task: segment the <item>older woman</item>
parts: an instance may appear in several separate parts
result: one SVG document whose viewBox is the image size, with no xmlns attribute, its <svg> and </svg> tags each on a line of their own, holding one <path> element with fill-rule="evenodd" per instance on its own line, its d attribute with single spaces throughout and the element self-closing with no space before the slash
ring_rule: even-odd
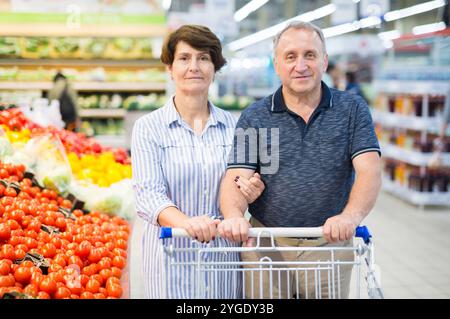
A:
<svg viewBox="0 0 450 319">
<path fill-rule="evenodd" d="M 187 267 L 177 267 L 170 269 L 165 266 L 164 243 L 158 239 L 161 226 L 184 228 L 192 238 L 182 238 L 172 239 L 176 248 L 186 248 L 191 246 L 192 239 L 196 239 L 200 245 L 225 246 L 235 245 L 215 237 L 220 215 L 218 197 L 220 182 L 226 168 L 227 155 L 231 147 L 236 119 L 231 114 L 216 107 L 208 100 L 208 91 L 216 73 L 226 62 L 222 54 L 221 42 L 207 27 L 196 25 L 185 25 L 169 35 L 163 47 L 161 58 L 175 84 L 175 93 L 162 108 L 140 118 L 134 125 L 131 148 L 133 169 L 133 184 L 135 191 L 137 213 L 145 222 L 142 256 L 145 293 L 147 298 L 196 298 L 194 293 L 196 274 Z M 236 179 L 236 184 L 249 202 L 254 201 L 265 188 L 258 175 L 257 174 L 248 180 L 243 177 Z M 219 290 L 210 296 L 217 298 L 239 297 L 238 282 L 231 283 L 222 271 L 214 281 L 219 285 Z M 203 258 L 209 261 L 221 262 L 238 260 L 238 254 L 221 254 L 211 255 L 205 254 Z M 184 263 L 194 260 L 194 255 L 186 253 L 176 257 L 176 261 Z"/>
</svg>

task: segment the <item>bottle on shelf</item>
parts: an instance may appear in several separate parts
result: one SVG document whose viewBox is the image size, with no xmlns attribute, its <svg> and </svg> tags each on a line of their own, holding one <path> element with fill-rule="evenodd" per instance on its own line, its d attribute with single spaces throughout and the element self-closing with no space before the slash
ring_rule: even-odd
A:
<svg viewBox="0 0 450 319">
<path fill-rule="evenodd" d="M 423 101 L 421 96 L 415 96 L 412 102 L 413 104 L 414 111 L 414 115 L 417 117 L 422 117 L 423 114 L 422 109 L 422 105 Z"/>
<path fill-rule="evenodd" d="M 388 99 L 388 109 L 390 113 L 395 113 L 395 108 L 396 100 L 395 96 L 389 96 Z"/>
</svg>

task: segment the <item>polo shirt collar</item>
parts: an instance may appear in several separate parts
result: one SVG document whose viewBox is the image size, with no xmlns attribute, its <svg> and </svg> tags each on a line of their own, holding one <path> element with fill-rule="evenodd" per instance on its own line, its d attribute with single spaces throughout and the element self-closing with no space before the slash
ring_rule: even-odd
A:
<svg viewBox="0 0 450 319">
<path fill-rule="evenodd" d="M 165 123 L 168 127 L 175 122 L 179 125 L 182 125 L 182 119 L 176 108 L 174 103 L 174 99 L 175 95 L 172 95 L 168 100 L 164 106 L 166 115 L 166 119 Z M 214 126 L 220 124 L 226 125 L 226 119 L 223 113 L 218 111 L 216 106 L 214 106 L 209 100 L 208 102 L 210 114 L 208 121 L 207 126 Z"/>
<path fill-rule="evenodd" d="M 288 110 L 288 109 L 285 103 L 282 93 L 282 86 L 280 86 L 277 90 L 272 96 L 271 111 L 276 113 L 279 112 L 284 112 Z M 332 99 L 332 93 L 329 87 L 322 81 L 321 83 L 322 93 L 321 99 L 318 106 L 318 109 L 325 108 L 330 108 L 333 106 Z"/>
</svg>

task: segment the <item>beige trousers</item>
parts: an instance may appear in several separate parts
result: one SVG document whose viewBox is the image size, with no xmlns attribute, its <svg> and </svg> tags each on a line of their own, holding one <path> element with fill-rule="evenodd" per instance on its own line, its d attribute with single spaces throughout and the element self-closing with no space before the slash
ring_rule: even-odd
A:
<svg viewBox="0 0 450 319">
<path fill-rule="evenodd" d="M 280 298 L 284 299 L 297 298 L 306 298 L 310 299 L 323 298 L 348 298 L 352 269 L 352 265 L 333 265 L 327 262 L 332 260 L 331 247 L 353 247 L 353 240 L 337 243 L 329 244 L 322 238 L 315 240 L 307 240 L 295 238 L 275 238 L 275 247 L 299 247 L 291 251 L 282 251 L 267 252 L 256 250 L 241 253 L 242 262 L 248 262 L 263 261 L 256 265 L 244 265 L 245 298 L 250 299 L 255 298 L 259 299 Z M 333 251 L 335 261 L 354 261 L 354 251 L 350 249 Z M 272 247 L 270 238 L 260 238 L 260 247 Z M 285 265 L 275 264 L 280 261 L 311 262 L 305 264 Z M 265 227 L 253 217 L 249 220 L 253 227 Z M 308 250 L 308 247 L 324 247 L 329 248 L 324 251 Z M 318 261 L 325 262 L 319 266 Z M 334 284 L 331 282 L 334 274 Z"/>
</svg>

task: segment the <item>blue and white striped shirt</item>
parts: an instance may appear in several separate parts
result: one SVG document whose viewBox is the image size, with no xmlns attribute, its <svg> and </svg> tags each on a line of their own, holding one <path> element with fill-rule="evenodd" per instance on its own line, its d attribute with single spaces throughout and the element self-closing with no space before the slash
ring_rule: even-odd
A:
<svg viewBox="0 0 450 319">
<path fill-rule="evenodd" d="M 188 216 L 210 215 L 212 217 L 219 217 L 219 202 L 218 198 L 220 182 L 226 168 L 227 157 L 231 148 L 236 121 L 233 115 L 210 104 L 210 116 L 202 134 L 198 136 L 180 116 L 175 107 L 172 96 L 163 107 L 138 119 L 134 125 L 131 145 L 133 176 L 133 184 L 137 214 L 146 222 L 142 243 L 142 259 L 145 293 L 147 298 L 195 298 L 194 290 L 197 274 L 188 267 L 168 268 L 164 248 L 169 242 L 158 239 L 160 228 L 157 221 L 158 214 L 167 207 L 174 206 Z M 229 278 L 220 276 L 214 280 L 219 286 L 220 294 L 212 296 L 219 298 L 239 297 L 235 294 L 239 286 L 229 282 Z M 227 254 L 205 255 L 205 260 L 213 262 L 236 261 L 240 258 L 237 253 Z M 186 248 L 192 245 L 191 239 L 178 238 L 169 241 L 177 248 Z M 175 261 L 183 263 L 193 261 L 197 255 L 188 253 L 183 253 L 176 256 Z M 226 241 L 216 239 L 210 246 L 231 246 Z"/>
</svg>

